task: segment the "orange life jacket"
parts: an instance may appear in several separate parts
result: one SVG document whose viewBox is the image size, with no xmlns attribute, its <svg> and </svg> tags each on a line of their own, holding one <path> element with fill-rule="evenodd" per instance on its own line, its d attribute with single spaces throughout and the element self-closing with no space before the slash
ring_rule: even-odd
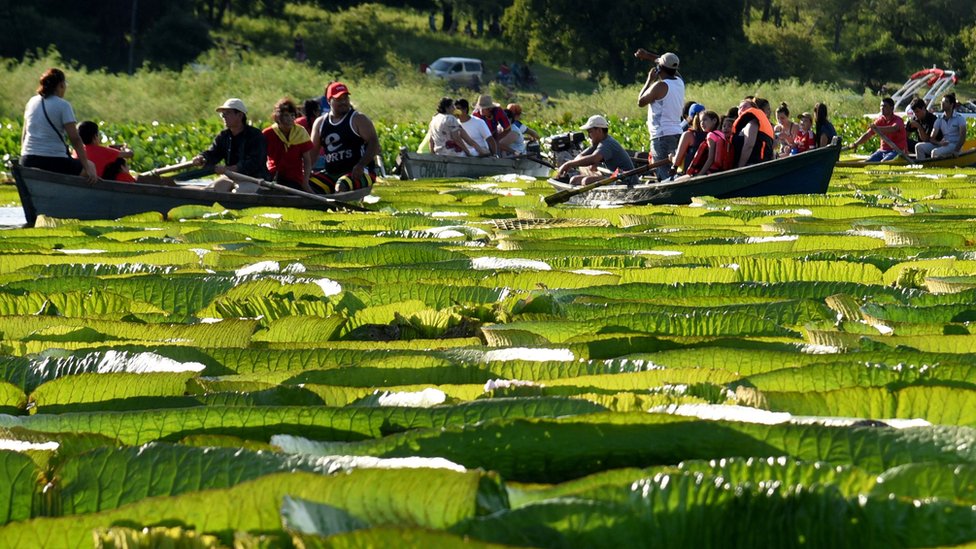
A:
<svg viewBox="0 0 976 549">
<path fill-rule="evenodd" d="M 733 125 L 732 131 L 735 136 L 748 124 L 743 121 L 751 115 L 759 122 L 759 133 L 757 137 L 751 157 L 756 159 L 760 162 L 770 160 L 774 157 L 773 152 L 773 143 L 775 139 L 775 132 L 769 120 L 763 111 L 755 107 L 751 107 L 740 113 Z M 741 151 L 736 151 L 737 158 Z"/>
</svg>

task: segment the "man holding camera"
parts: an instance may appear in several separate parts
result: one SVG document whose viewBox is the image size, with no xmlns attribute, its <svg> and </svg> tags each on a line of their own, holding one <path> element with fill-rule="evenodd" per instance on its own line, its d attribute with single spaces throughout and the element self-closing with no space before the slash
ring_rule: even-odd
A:
<svg viewBox="0 0 976 549">
<path fill-rule="evenodd" d="M 681 116 L 685 95 L 685 85 L 678 73 L 679 60 L 676 54 L 668 52 L 659 57 L 640 47 L 634 54 L 637 59 L 653 61 L 654 65 L 650 71 L 638 97 L 638 106 L 648 108 L 647 124 L 650 136 L 652 161 L 660 161 L 675 153 L 682 130 L 681 125 Z M 657 168 L 658 179 L 662 180 L 668 177 L 668 166 Z"/>
</svg>

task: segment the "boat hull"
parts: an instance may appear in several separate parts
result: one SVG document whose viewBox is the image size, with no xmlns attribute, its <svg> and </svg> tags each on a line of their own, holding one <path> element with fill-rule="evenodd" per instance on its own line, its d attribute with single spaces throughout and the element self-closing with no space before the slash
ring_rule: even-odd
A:
<svg viewBox="0 0 976 549">
<path fill-rule="evenodd" d="M 130 183 L 102 180 L 90 184 L 85 178 L 18 166 L 16 162 L 12 169 L 28 225 L 33 226 L 38 215 L 85 220 L 102 219 L 116 219 L 125 216 L 154 211 L 165 215 L 173 208 L 188 205 L 212 205 L 216 203 L 228 209 L 241 209 L 255 207 L 280 207 L 321 210 L 325 211 L 335 209 L 329 204 L 303 197 L 284 194 L 242 194 L 210 191 L 197 187 Z M 371 193 L 370 188 L 348 192 L 321 196 L 343 202 L 357 201 Z"/>
<path fill-rule="evenodd" d="M 406 149 L 401 149 L 398 161 L 401 167 L 401 175 L 405 179 L 452 178 L 477 178 L 508 174 L 516 174 L 543 178 L 549 176 L 550 167 L 541 160 L 534 160 L 528 157 L 506 158 L 459 157 L 411 152 Z"/>
<path fill-rule="evenodd" d="M 827 190 L 833 170 L 841 152 L 839 144 L 763 163 L 679 181 L 641 184 L 630 187 L 623 185 L 614 185 L 601 187 L 574 197 L 570 203 L 586 205 L 688 204 L 696 196 L 709 196 L 724 198 L 801 194 L 823 194 Z M 550 179 L 550 184 L 559 191 L 574 188 L 566 183 Z"/>
</svg>

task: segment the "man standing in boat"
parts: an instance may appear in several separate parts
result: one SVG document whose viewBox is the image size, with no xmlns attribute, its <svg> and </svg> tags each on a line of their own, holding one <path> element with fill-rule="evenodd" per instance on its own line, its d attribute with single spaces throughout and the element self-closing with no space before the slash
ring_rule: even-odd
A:
<svg viewBox="0 0 976 549">
<path fill-rule="evenodd" d="M 235 189 L 239 192 L 256 192 L 257 186 L 246 189 L 235 186 L 234 182 L 224 175 L 227 170 L 255 178 L 266 179 L 266 140 L 260 129 L 250 126 L 247 119 L 247 109 L 243 101 L 237 98 L 231 98 L 215 109 L 224 121 L 225 129 L 218 134 L 209 148 L 194 158 L 193 163 L 198 166 L 213 166 L 213 171 L 221 176 L 209 188 L 216 191 L 228 192 Z"/>
<path fill-rule="evenodd" d="M 678 73 L 679 60 L 676 54 L 668 52 L 658 57 L 643 48 L 639 48 L 634 54 L 637 59 L 654 60 L 654 66 L 650 71 L 638 97 L 638 106 L 648 108 L 647 124 L 650 136 L 652 161 L 665 159 L 676 152 L 680 136 L 683 131 L 681 125 L 681 116 L 685 98 L 685 85 Z M 667 166 L 661 166 L 656 172 L 660 180 L 666 179 L 669 175 Z"/>
<path fill-rule="evenodd" d="M 326 94 L 331 110 L 319 117 L 314 124 L 311 138 L 313 143 L 321 145 L 325 152 L 325 172 L 319 172 L 312 175 L 309 182 L 316 191 L 325 193 L 342 192 L 371 186 L 376 178 L 372 160 L 381 153 L 378 137 L 373 124 L 367 116 L 355 110 L 351 105 L 348 87 L 341 82 L 333 82 L 327 87 Z"/>
</svg>

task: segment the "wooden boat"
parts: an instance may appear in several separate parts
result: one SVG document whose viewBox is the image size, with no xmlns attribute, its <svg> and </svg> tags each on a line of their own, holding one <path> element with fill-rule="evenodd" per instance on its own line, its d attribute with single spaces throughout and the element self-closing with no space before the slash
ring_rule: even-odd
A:
<svg viewBox="0 0 976 549">
<path fill-rule="evenodd" d="M 273 207 L 310 209 L 327 211 L 337 208 L 325 202 L 288 194 L 243 194 L 210 191 L 199 187 L 120 182 L 100 180 L 91 185 L 84 177 L 67 175 L 20 166 L 15 160 L 12 169 L 28 226 L 33 226 L 38 215 L 85 220 L 98 219 L 113 219 L 140 213 L 156 211 L 165 215 L 173 208 L 186 205 L 212 205 L 216 203 L 228 209 L 242 209 L 254 207 Z M 371 187 L 354 191 L 321 196 L 343 202 L 358 201 L 371 193 Z"/>
<path fill-rule="evenodd" d="M 412 152 L 404 147 L 400 151 L 397 162 L 399 166 L 401 178 L 406 179 L 451 178 L 478 178 L 497 175 L 516 174 L 537 177 L 548 177 L 551 170 L 550 165 L 541 158 L 526 156 L 506 158 L 459 157 Z"/>
<path fill-rule="evenodd" d="M 926 168 L 957 168 L 970 167 L 976 165 L 976 148 L 961 151 L 957 156 L 937 158 L 930 158 L 923 160 L 914 160 L 910 163 L 900 156 L 888 162 L 866 162 L 862 159 L 854 160 L 842 160 L 837 163 L 837 167 L 862 167 L 895 166 L 916 166 Z"/>
<path fill-rule="evenodd" d="M 801 194 L 823 194 L 827 190 L 834 166 L 838 160 L 841 148 L 838 142 L 829 146 L 758 164 L 702 176 L 676 181 L 642 183 L 629 187 L 625 185 L 610 185 L 598 188 L 574 197 L 569 203 L 587 205 L 688 204 L 695 196 L 708 196 L 722 198 Z M 561 191 L 573 188 L 569 183 L 549 178 L 550 185 Z"/>
</svg>

